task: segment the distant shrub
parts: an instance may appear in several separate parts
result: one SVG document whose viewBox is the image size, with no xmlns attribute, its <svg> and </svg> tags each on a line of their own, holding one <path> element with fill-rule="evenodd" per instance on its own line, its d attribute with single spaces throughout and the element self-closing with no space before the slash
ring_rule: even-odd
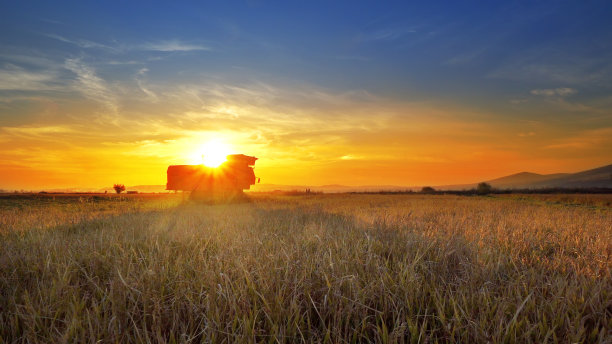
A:
<svg viewBox="0 0 612 344">
<path fill-rule="evenodd" d="M 478 184 L 476 190 L 478 194 L 488 194 L 492 192 L 493 190 L 492 186 L 489 184 L 485 182 L 482 182 Z"/>
<path fill-rule="evenodd" d="M 114 184 L 113 188 L 117 194 L 119 194 L 124 191 L 125 191 L 126 188 L 125 187 L 123 184 Z"/>
<path fill-rule="evenodd" d="M 421 189 L 421 193 L 435 193 L 436 190 L 432 187 L 428 186 L 426 186 Z"/>
</svg>

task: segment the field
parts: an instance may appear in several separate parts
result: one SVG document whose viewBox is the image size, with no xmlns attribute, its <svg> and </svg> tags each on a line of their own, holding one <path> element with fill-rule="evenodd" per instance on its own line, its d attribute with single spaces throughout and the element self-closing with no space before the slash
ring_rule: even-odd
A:
<svg viewBox="0 0 612 344">
<path fill-rule="evenodd" d="M 250 204 L 206 205 L 183 202 L 181 195 L 132 195 L 126 196 L 56 195 L 0 195 L 0 343 L 25 342 L 281 342 L 312 342 L 347 343 L 380 342 L 426 343 L 443 342 L 481 343 L 612 342 L 612 195 L 502 195 L 494 196 L 410 195 L 333 195 L 289 196 L 253 195 Z"/>
</svg>

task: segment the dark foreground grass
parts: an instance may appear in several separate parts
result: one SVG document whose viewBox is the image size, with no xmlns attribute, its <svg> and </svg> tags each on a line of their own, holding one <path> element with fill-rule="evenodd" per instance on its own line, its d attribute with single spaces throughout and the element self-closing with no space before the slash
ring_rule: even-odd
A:
<svg viewBox="0 0 612 344">
<path fill-rule="evenodd" d="M 13 208 L 10 200 L 0 200 L 0 342 L 334 342 L 402 342 L 406 343 L 459 342 L 591 342 L 612 342 L 612 212 L 603 202 L 596 207 L 563 206 L 581 203 L 580 196 L 560 204 L 514 198 L 408 195 L 320 195 L 300 197 L 255 196 L 252 203 L 227 205 L 182 204 L 180 196 L 92 199 L 80 197 L 56 202 L 34 198 Z"/>
</svg>

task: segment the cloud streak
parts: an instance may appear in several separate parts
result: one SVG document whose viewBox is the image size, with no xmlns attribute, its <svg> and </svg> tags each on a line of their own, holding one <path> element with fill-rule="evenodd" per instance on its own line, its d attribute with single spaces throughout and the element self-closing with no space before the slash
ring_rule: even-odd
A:
<svg viewBox="0 0 612 344">
<path fill-rule="evenodd" d="M 2 69 L 0 69 L 0 90 L 25 91 L 40 91 L 51 90 L 55 88 L 52 83 L 57 77 L 56 73 L 52 72 L 37 72 L 29 71 L 14 65 L 8 64 Z"/>
<path fill-rule="evenodd" d="M 543 148 L 552 149 L 573 149 L 577 150 L 600 149 L 605 150 L 605 147 L 609 147 L 612 142 L 612 127 L 602 127 L 604 128 L 593 129 L 581 131 L 572 136 L 558 140 L 552 144 L 546 146 Z"/>
<path fill-rule="evenodd" d="M 404 36 L 418 32 L 416 30 L 408 28 L 386 28 L 384 29 L 375 30 L 365 33 L 360 34 L 356 40 L 363 42 L 384 41 L 392 41 L 403 38 Z"/>
<path fill-rule="evenodd" d="M 135 80 L 137 84 L 141 91 L 147 95 L 151 101 L 156 102 L 159 100 L 158 96 L 152 91 L 151 91 L 145 83 L 143 79 L 146 75 L 146 74 L 149 70 L 146 68 L 141 68 L 137 73 L 137 77 L 136 75 Z"/>
<path fill-rule="evenodd" d="M 556 96 L 563 97 L 571 95 L 577 93 L 576 89 L 564 87 L 565 88 L 547 89 L 535 89 L 530 91 L 531 95 L 544 96 Z"/>
<path fill-rule="evenodd" d="M 123 53 L 133 50 L 165 52 L 179 52 L 202 51 L 210 51 L 213 49 L 205 45 L 189 43 L 176 39 L 159 41 L 136 45 L 119 44 L 113 45 L 108 45 L 85 39 L 74 39 L 51 33 L 45 33 L 44 36 L 59 41 L 77 46 L 86 49 L 100 49 L 115 53 Z"/>
<path fill-rule="evenodd" d="M 152 43 L 148 43 L 140 46 L 140 49 L 149 51 L 170 52 L 178 52 L 201 51 L 208 51 L 212 50 L 211 48 L 203 45 L 192 44 L 179 41 L 180 40 L 168 40 Z"/>
<path fill-rule="evenodd" d="M 67 59 L 65 62 L 65 68 L 75 73 L 77 77 L 76 80 L 75 89 L 86 97 L 97 102 L 101 103 L 114 113 L 117 113 L 117 108 L 118 108 L 115 94 L 110 89 L 105 81 L 101 78 L 97 76 L 94 69 L 86 65 L 79 59 Z"/>
<path fill-rule="evenodd" d="M 89 49 L 101 49 L 113 51 L 117 51 L 118 48 L 103 44 L 88 40 L 82 39 L 75 39 L 77 40 L 67 38 L 56 34 L 44 34 L 44 36 L 63 42 L 78 46 L 79 47 Z"/>
</svg>

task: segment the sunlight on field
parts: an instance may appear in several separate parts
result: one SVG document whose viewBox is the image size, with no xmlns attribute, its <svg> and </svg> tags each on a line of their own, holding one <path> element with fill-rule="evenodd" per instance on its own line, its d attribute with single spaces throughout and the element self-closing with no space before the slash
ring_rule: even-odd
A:
<svg viewBox="0 0 612 344">
<path fill-rule="evenodd" d="M 184 204 L 180 195 L 140 195 L 132 197 L 0 197 L 0 341 L 85 342 L 93 341 L 212 342 L 368 342 L 607 342 L 612 328 L 612 243 L 610 195 L 591 195 L 479 197 L 410 195 L 359 195 L 271 196 L 254 194 L 252 203 L 225 205 Z"/>
</svg>

